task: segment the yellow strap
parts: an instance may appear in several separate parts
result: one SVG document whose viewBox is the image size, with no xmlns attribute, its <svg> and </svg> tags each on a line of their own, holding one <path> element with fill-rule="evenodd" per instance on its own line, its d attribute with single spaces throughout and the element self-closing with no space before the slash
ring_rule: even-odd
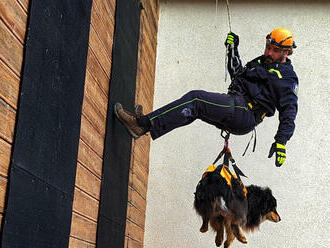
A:
<svg viewBox="0 0 330 248">
<path fill-rule="evenodd" d="M 205 172 L 212 172 L 218 167 L 213 164 L 211 164 L 206 170 Z"/>
<path fill-rule="evenodd" d="M 234 178 L 238 178 L 237 177 L 235 174 L 231 173 L 230 174 L 228 167 L 226 170 L 226 166 L 223 166 L 222 171 L 221 169 L 220 175 L 226 180 L 228 185 L 231 186 L 231 180 L 232 174 Z"/>
<path fill-rule="evenodd" d="M 243 189 L 245 197 L 247 197 L 247 193 L 248 193 L 246 188 L 243 184 Z"/>
<path fill-rule="evenodd" d="M 221 169 L 220 175 L 226 180 L 228 185 L 231 187 L 232 187 L 231 183 L 231 179 L 232 175 L 236 180 L 237 178 L 236 174 L 232 173 L 228 168 L 227 166 L 223 166 L 222 171 Z M 241 181 L 240 182 L 243 186 L 243 191 L 246 198 L 247 196 L 247 190 L 246 188 Z"/>
<path fill-rule="evenodd" d="M 218 167 L 213 164 L 211 164 L 206 170 L 203 174 L 202 177 L 203 179 L 205 177 L 207 173 L 215 171 L 215 169 Z"/>
<path fill-rule="evenodd" d="M 229 170 L 227 166 L 223 165 L 223 166 L 221 170 L 220 174 L 226 181 L 229 186 L 232 187 L 231 182 L 232 175 L 236 180 L 237 178 L 237 176 Z M 202 176 L 203 179 L 205 177 L 207 173 L 215 171 L 217 167 L 213 164 L 211 164 L 205 171 Z M 245 186 L 243 184 L 243 190 L 246 198 L 247 194 L 247 190 Z"/>
</svg>

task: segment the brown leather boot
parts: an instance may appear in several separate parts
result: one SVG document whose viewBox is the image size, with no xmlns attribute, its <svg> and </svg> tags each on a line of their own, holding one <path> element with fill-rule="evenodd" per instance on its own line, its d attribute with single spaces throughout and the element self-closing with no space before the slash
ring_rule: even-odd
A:
<svg viewBox="0 0 330 248">
<path fill-rule="evenodd" d="M 130 112 L 126 110 L 125 111 L 123 107 L 120 103 L 116 103 L 114 106 L 114 112 L 117 117 L 119 120 L 126 128 L 132 136 L 136 139 L 143 135 L 145 132 L 146 131 L 142 128 L 144 127 L 140 127 L 137 122 L 137 115 Z M 139 105 L 137 106 L 141 106 L 142 107 L 143 106 Z M 137 113 L 138 115 L 141 113 Z M 136 112 L 138 112 L 137 109 Z"/>
</svg>

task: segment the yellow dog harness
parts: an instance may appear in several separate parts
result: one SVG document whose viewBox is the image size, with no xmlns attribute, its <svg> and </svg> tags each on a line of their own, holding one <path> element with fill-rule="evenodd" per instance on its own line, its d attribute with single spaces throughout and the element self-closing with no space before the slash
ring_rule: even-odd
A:
<svg viewBox="0 0 330 248">
<path fill-rule="evenodd" d="M 222 165 L 222 170 L 221 168 L 220 174 L 226 181 L 228 185 L 232 188 L 231 180 L 233 176 L 236 180 L 237 178 L 236 174 L 231 172 L 228 167 L 227 165 Z M 208 174 L 206 173 L 214 172 L 216 169 L 218 167 L 213 164 L 211 164 L 206 170 L 203 174 L 202 177 L 203 179 Z M 245 197 L 247 197 L 247 191 L 246 187 L 245 187 L 241 180 L 239 180 L 240 184 L 242 184 L 243 185 L 243 189 Z"/>
</svg>

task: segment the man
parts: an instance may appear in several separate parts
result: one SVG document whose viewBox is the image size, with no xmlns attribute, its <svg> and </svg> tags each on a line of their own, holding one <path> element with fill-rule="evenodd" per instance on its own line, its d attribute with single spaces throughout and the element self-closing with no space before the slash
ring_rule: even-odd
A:
<svg viewBox="0 0 330 248">
<path fill-rule="evenodd" d="M 153 140 L 181 126 L 187 125 L 198 119 L 237 135 L 243 135 L 254 129 L 262 121 L 265 116 L 269 117 L 274 115 L 276 108 L 279 112 L 279 126 L 269 153 L 269 159 L 276 152 L 275 164 L 279 167 L 286 161 L 286 144 L 293 134 L 295 126 L 294 122 L 296 117 L 298 107 L 297 102 L 298 79 L 288 58 L 296 47 L 293 36 L 291 31 L 285 28 L 277 28 L 267 35 L 264 54 L 247 63 L 243 69 L 238 51 L 239 37 L 233 33 L 229 33 L 225 42 L 228 53 L 228 68 L 232 81 L 227 94 L 213 93 L 200 90 L 190 91 L 181 98 L 169 104 L 146 115 L 138 116 L 123 109 L 120 103 L 115 104 L 114 113 L 135 139 L 150 131 Z"/>
</svg>

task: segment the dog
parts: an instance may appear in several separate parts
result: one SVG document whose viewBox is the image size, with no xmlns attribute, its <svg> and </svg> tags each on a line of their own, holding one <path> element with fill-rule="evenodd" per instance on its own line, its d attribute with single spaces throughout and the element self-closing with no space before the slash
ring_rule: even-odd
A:
<svg viewBox="0 0 330 248">
<path fill-rule="evenodd" d="M 263 188 L 255 185 L 251 185 L 246 187 L 242 184 L 241 180 L 236 177 L 236 175 L 232 174 L 226 165 L 220 165 L 204 173 L 196 188 L 194 203 L 194 207 L 196 211 L 202 218 L 203 222 L 200 231 L 203 233 L 208 231 L 208 223 L 216 233 L 215 243 L 217 247 L 220 247 L 224 239 L 224 229 L 226 232 L 226 240 L 224 243 L 224 248 L 229 248 L 236 237 L 241 243 L 247 243 L 247 240 L 241 230 L 252 232 L 259 228 L 260 224 L 265 221 L 278 222 L 281 220 L 279 215 L 276 210 L 277 206 L 277 202 L 271 191 L 268 187 Z"/>
</svg>

